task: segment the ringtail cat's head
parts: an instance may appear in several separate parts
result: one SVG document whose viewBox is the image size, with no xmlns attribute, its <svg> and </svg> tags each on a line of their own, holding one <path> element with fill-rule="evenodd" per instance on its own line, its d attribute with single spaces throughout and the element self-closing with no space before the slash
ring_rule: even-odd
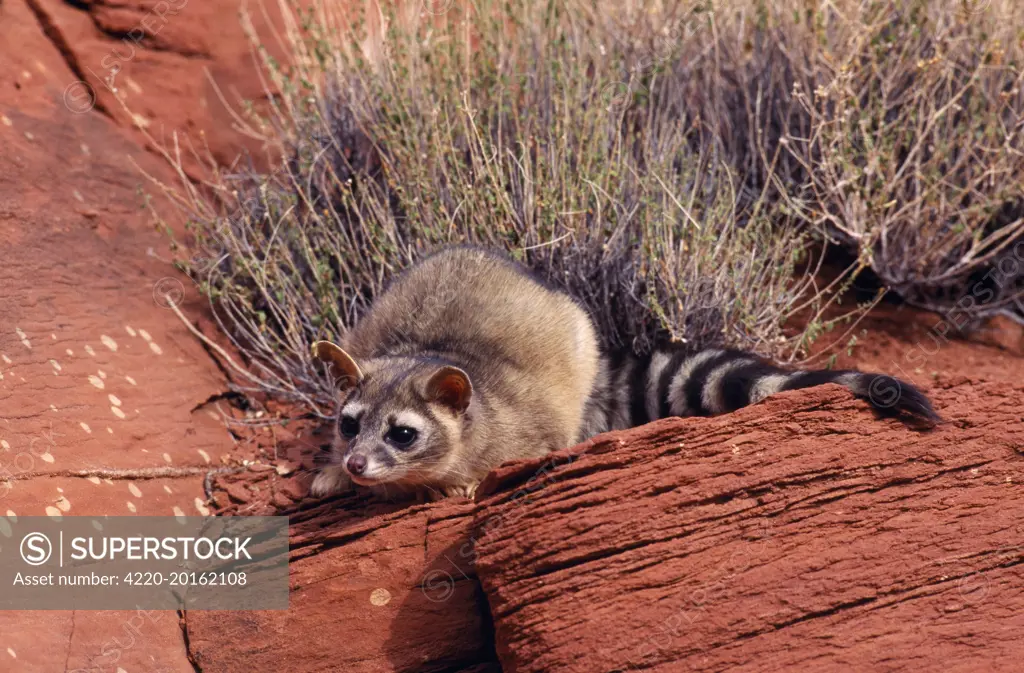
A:
<svg viewBox="0 0 1024 673">
<path fill-rule="evenodd" d="M 347 477 L 358 484 L 369 486 L 391 484 L 406 486 L 428 485 L 442 482 L 459 455 L 473 394 L 469 376 L 461 369 L 435 360 L 407 357 L 374 358 L 358 363 L 340 347 L 321 340 L 312 346 L 316 358 L 325 363 L 338 388 L 338 410 L 330 464 L 314 481 L 313 490 L 319 495 L 337 490 Z"/>
</svg>

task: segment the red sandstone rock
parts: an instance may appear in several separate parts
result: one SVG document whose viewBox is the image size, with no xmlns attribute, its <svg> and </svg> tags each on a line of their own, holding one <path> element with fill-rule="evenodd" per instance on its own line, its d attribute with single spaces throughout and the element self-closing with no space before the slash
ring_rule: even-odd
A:
<svg viewBox="0 0 1024 673">
<path fill-rule="evenodd" d="M 499 470 L 486 487 L 504 489 L 482 502 L 476 514 L 477 569 L 494 616 L 498 654 L 506 671 L 855 670 L 1019 670 L 1024 651 L 1024 585 L 1020 574 L 1024 556 L 1024 494 L 1019 485 L 1024 459 L 1024 388 L 1008 384 L 976 384 L 936 391 L 937 406 L 950 422 L 933 432 L 908 432 L 895 421 L 874 419 L 866 406 L 836 387 L 783 395 L 726 417 L 663 421 L 625 433 L 602 436 L 569 452 Z"/>
<path fill-rule="evenodd" d="M 1015 481 L 1024 462 L 1024 389 L 1006 383 L 966 383 L 933 391 L 948 424 L 929 433 L 909 430 L 896 421 L 880 419 L 838 387 L 788 393 L 727 417 L 664 421 L 631 431 L 609 434 L 542 460 L 506 465 L 483 486 L 480 504 L 370 505 L 351 497 L 302 511 L 293 519 L 292 608 L 286 613 L 188 613 L 186 626 L 194 661 L 204 670 L 376 671 L 467 670 L 477 661 L 495 671 L 489 622 L 493 610 L 497 654 L 505 671 L 724 670 L 787 670 L 798 666 L 819 670 L 1013 670 L 1024 649 L 1019 639 L 1024 593 L 1018 570 L 1024 558 L 1024 532 L 1018 519 L 1024 497 Z"/>
<path fill-rule="evenodd" d="M 155 293 L 159 283 L 188 292 L 188 281 L 167 262 L 167 237 L 157 230 L 138 193 L 146 180 L 138 167 L 169 182 L 176 178 L 162 161 L 144 150 L 126 118 L 67 107 L 81 91 L 67 89 L 80 77 L 71 64 L 96 66 L 87 54 L 102 54 L 117 42 L 94 27 L 88 11 L 105 11 L 100 3 L 81 3 L 87 10 L 54 0 L 3 0 L 0 9 L 0 516 L 150 515 L 199 514 L 204 500 L 203 477 L 221 455 L 237 451 L 221 420 L 209 417 L 207 401 L 227 388 L 217 365 Z M 25 673 L 64 671 L 193 673 L 178 616 L 173 612 L 140 616 L 134 611 L 84 612 L 0 612 L 0 672 Z M 152 54 L 139 54 L 131 78 L 147 93 L 165 98 L 148 106 L 151 131 L 189 123 L 170 112 L 172 107 L 199 109 L 198 101 L 174 95 L 202 85 L 202 61 Z M 223 16 L 234 11 L 235 2 L 217 2 Z M 219 35 L 222 27 L 209 25 L 201 33 Z M 12 543 L 0 535 L 5 551 Z"/>
<path fill-rule="evenodd" d="M 65 2 L 58 0 L 13 0 L 15 13 L 32 12 L 31 34 L 43 36 L 50 42 L 49 49 L 36 48 L 26 56 L 37 57 L 43 51 L 52 51 L 62 62 L 54 88 L 55 99 L 70 115 L 92 113 L 116 122 L 125 129 L 146 129 L 158 145 L 171 146 L 175 132 L 183 143 L 185 168 L 196 175 L 200 164 L 189 148 L 208 146 L 217 160 L 226 166 L 234 162 L 241 146 L 254 151 L 259 162 L 258 144 L 234 128 L 234 117 L 221 100 L 225 99 L 237 113 L 241 99 L 260 102 L 265 96 L 240 19 L 240 0 L 142 0 L 133 3 Z M 269 35 L 262 9 L 250 4 L 253 25 L 260 34 Z M 276 15 L 275 3 L 263 3 L 271 18 Z M 268 39 L 268 48 L 279 57 L 277 43 Z M 142 145 L 147 142 L 141 133 L 130 134 Z"/>
<path fill-rule="evenodd" d="M 186 623 L 193 660 L 204 671 L 251 673 L 255 671 L 335 671 L 375 673 L 387 671 L 447 671 L 463 673 L 495 673 L 499 671 L 493 652 L 486 600 L 474 575 L 469 537 L 473 505 L 464 499 L 429 505 L 365 505 L 350 497 L 293 516 L 291 571 L 291 601 L 289 611 L 244 613 L 188 612 Z"/>
</svg>

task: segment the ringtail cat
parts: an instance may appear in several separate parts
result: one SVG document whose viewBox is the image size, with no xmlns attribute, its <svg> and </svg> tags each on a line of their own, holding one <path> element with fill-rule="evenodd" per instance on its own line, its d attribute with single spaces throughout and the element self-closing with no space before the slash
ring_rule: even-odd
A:
<svg viewBox="0 0 1024 673">
<path fill-rule="evenodd" d="M 328 462 L 315 477 L 310 491 L 321 497 L 355 484 L 402 491 L 425 491 L 435 496 L 472 496 L 485 474 L 506 461 L 540 456 L 608 430 L 628 428 L 668 416 L 707 416 L 730 412 L 781 391 L 838 382 L 883 412 L 902 412 L 934 424 L 939 418 L 926 396 L 908 383 L 887 376 L 850 371 L 787 371 L 749 353 L 723 349 L 689 351 L 673 345 L 640 358 L 630 354 L 611 357 L 601 352 L 597 332 L 585 310 L 566 294 L 543 283 L 514 261 L 479 249 L 445 248 L 398 276 L 339 345 L 322 340 L 312 345 L 315 357 L 325 363 L 338 388 L 337 427 Z"/>
</svg>

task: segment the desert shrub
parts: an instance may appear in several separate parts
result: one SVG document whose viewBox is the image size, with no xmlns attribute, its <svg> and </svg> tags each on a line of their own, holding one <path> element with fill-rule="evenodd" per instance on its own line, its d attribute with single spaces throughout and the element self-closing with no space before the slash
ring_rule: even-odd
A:
<svg viewBox="0 0 1024 673">
<path fill-rule="evenodd" d="M 330 386 L 308 353 L 312 340 L 338 337 L 360 317 L 391 275 L 444 243 L 466 242 L 507 251 L 583 301 L 599 326 L 606 346 L 643 351 L 662 338 L 685 342 L 696 348 L 725 343 L 778 358 L 794 358 L 827 325 L 820 318 L 825 301 L 808 268 L 807 234 L 731 162 L 729 144 L 687 111 L 695 86 L 684 58 L 715 20 L 703 7 L 674 5 L 651 14 L 535 0 L 458 4 L 441 16 L 423 15 L 417 2 L 408 13 L 340 17 L 321 4 L 309 13 L 285 4 L 290 65 L 280 66 L 261 46 L 271 103 L 269 114 L 248 116 L 250 131 L 267 139 L 274 162 L 270 171 L 221 171 L 203 188 L 186 181 L 181 201 L 190 209 L 193 257 L 186 267 L 208 295 L 223 330 L 248 360 L 247 388 L 303 402 L 319 414 L 329 410 Z M 806 329 L 783 329 L 791 314 L 811 310 Z M 775 184 L 765 172 L 758 183 Z"/>
<path fill-rule="evenodd" d="M 784 148 L 784 138 L 808 135 L 810 119 L 796 93 L 815 86 L 826 18 L 830 15 L 829 4 L 816 5 L 788 0 L 748 2 L 725 0 L 707 4 L 699 15 L 707 16 L 706 26 L 685 24 L 694 38 L 687 43 L 684 53 L 673 61 L 680 92 L 678 107 L 681 116 L 705 134 L 696 138 L 697 147 L 704 137 L 715 139 L 714 151 L 742 178 L 745 198 L 776 198 L 807 179 L 805 165 Z"/>
<path fill-rule="evenodd" d="M 1024 92 L 1021 87 L 1024 32 L 1016 3 L 922 0 L 912 2 L 840 3 L 843 11 L 826 17 L 819 48 L 831 58 L 815 58 L 817 87 L 797 89 L 796 97 L 807 116 L 809 132 L 788 134 L 789 148 L 805 169 L 806 181 L 788 187 L 789 202 L 823 235 L 834 238 L 869 265 L 882 282 L 910 303 L 943 312 L 957 312 L 959 326 L 999 312 L 1024 321 Z"/>
<path fill-rule="evenodd" d="M 1021 69 L 1024 34 L 1018 3 L 1008 0 L 892 0 L 813 3 L 792 0 L 746 3 L 723 0 L 702 8 L 709 27 L 684 45 L 682 57 L 672 60 L 681 93 L 675 101 L 679 117 L 716 140 L 712 147 L 742 180 L 741 198 L 779 198 L 819 236 L 836 242 L 875 274 L 883 286 L 910 303 L 944 313 L 957 313 L 955 324 L 966 327 L 989 315 L 1002 314 L 1024 322 L 1024 202 Z"/>
</svg>

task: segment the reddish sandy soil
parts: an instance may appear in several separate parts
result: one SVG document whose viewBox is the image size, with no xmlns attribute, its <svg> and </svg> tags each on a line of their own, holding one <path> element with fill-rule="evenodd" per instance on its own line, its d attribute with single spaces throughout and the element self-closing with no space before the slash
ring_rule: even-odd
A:
<svg viewBox="0 0 1024 673">
<path fill-rule="evenodd" d="M 142 170 L 170 183 L 176 178 L 137 127 L 163 142 L 180 132 L 207 143 L 218 160 L 227 164 L 248 141 L 233 130 L 211 80 L 231 97 L 258 98 L 260 90 L 237 18 L 238 0 L 107 2 L 0 0 L 0 431 L 0 516 L 108 514 L 285 513 L 292 515 L 292 609 L 279 613 L 163 613 L 141 622 L 134 612 L 0 612 L 0 671 L 501 671 L 723 670 L 778 670 L 799 665 L 814 670 L 1016 670 L 1024 654 L 1021 508 L 1024 335 L 1009 322 L 988 326 L 969 340 L 937 340 L 939 316 L 885 305 L 866 320 L 859 347 L 839 363 L 905 376 L 931 392 L 949 423 L 928 434 L 872 418 L 866 407 L 836 388 L 798 392 L 724 419 L 667 421 L 570 450 L 559 460 L 512 466 L 496 476 L 482 501 L 392 506 L 352 496 L 321 504 L 302 499 L 313 455 L 327 440 L 309 425 L 229 434 L 221 414 L 242 415 L 228 403 L 224 371 L 163 302 L 159 291 L 181 287 L 188 316 L 209 332 L 202 304 L 168 261 L 167 242 L 141 198 Z M 149 30 L 139 46 L 121 37 L 141 24 Z"/>
</svg>

